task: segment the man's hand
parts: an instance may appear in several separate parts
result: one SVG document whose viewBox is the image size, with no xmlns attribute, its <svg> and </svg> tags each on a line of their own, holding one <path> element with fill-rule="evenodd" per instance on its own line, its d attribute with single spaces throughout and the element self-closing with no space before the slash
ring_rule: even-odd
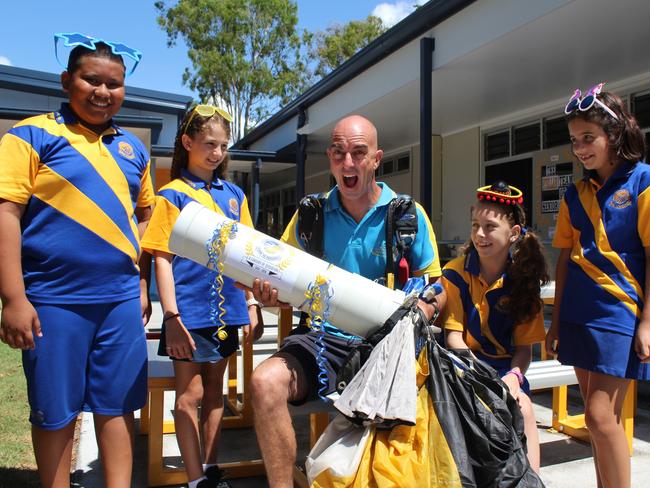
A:
<svg viewBox="0 0 650 488">
<path fill-rule="evenodd" d="M 412 278 L 407 282 L 407 286 L 411 280 L 422 280 L 426 281 L 435 279 L 437 281 L 429 281 L 420 291 L 418 303 L 418 306 L 424 314 L 429 322 L 435 321 L 439 315 L 446 302 L 446 294 L 443 286 L 440 282 L 440 277 L 435 278 L 421 277 L 419 278 Z"/>
<path fill-rule="evenodd" d="M 253 297 L 265 307 L 274 307 L 289 308 L 292 306 L 285 302 L 278 300 L 278 289 L 272 288 L 270 282 L 257 279 L 255 279 L 251 288 L 241 283 L 235 283 L 236 287 L 245 291 L 250 291 L 253 295 Z"/>
<path fill-rule="evenodd" d="M 434 301 L 431 305 L 420 299 L 419 298 L 417 305 L 422 311 L 426 317 L 429 322 L 433 319 L 437 311 L 437 308 Z"/>
<path fill-rule="evenodd" d="M 17 300 L 8 300 L 4 302 L 2 313 L 0 333 L 0 339 L 13 348 L 26 350 L 35 348 L 34 335 L 38 337 L 42 337 L 42 332 L 39 318 L 37 313 L 32 304 L 25 297 Z"/>
</svg>

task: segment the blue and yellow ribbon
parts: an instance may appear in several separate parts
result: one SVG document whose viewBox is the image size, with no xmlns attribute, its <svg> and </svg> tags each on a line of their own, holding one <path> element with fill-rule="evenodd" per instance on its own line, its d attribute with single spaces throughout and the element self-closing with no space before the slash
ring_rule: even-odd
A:
<svg viewBox="0 0 650 488">
<path fill-rule="evenodd" d="M 318 392 L 319 397 L 325 401 L 329 401 L 325 396 L 328 385 L 328 379 L 324 356 L 325 346 L 324 342 L 325 332 L 324 326 L 329 315 L 329 311 L 330 301 L 333 295 L 330 286 L 330 281 L 325 276 L 318 274 L 313 282 L 308 285 L 305 295 L 308 305 L 308 312 L 309 316 L 307 325 L 313 329 L 318 331 L 316 342 L 318 349 L 316 359 L 319 369 L 318 378 L 320 386 Z"/>
<path fill-rule="evenodd" d="M 237 230 L 237 223 L 233 221 L 225 222 L 216 226 L 212 236 L 206 243 L 206 247 L 208 256 L 208 268 L 216 272 L 216 277 L 211 282 L 209 302 L 210 308 L 210 319 L 218 328 L 215 334 L 219 342 L 225 340 L 228 336 L 224 319 L 226 312 L 224 305 L 225 299 L 222 292 L 224 283 L 223 278 L 223 271 L 224 267 L 222 258 L 223 252 L 228 241 L 236 236 Z"/>
</svg>

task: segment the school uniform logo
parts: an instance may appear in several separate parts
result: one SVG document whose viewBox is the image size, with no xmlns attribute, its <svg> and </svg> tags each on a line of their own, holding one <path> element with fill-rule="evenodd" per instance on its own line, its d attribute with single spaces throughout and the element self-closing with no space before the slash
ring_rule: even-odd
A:
<svg viewBox="0 0 650 488">
<path fill-rule="evenodd" d="M 609 202 L 609 206 L 616 209 L 623 209 L 630 206 L 632 202 L 631 201 L 631 196 L 629 191 L 625 189 L 621 189 L 616 191 Z"/>
<path fill-rule="evenodd" d="M 239 215 L 239 206 L 238 202 L 235 198 L 231 198 L 228 203 L 229 207 L 231 213 L 237 216 Z"/>
<path fill-rule="evenodd" d="M 384 245 L 376 247 L 371 250 L 371 254 L 374 256 L 382 258 L 385 257 L 386 253 L 385 244 Z"/>
<path fill-rule="evenodd" d="M 129 159 L 133 159 L 135 158 L 135 154 L 133 148 L 129 143 L 122 141 L 118 143 L 118 152 L 121 156 L 126 158 Z"/>
</svg>

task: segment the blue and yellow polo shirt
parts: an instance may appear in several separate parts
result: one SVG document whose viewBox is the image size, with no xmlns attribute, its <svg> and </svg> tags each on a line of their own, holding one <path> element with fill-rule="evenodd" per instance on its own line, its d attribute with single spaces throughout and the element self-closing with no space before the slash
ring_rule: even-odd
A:
<svg viewBox="0 0 650 488">
<path fill-rule="evenodd" d="M 140 252 L 139 237 L 134 211 L 136 207 L 147 207 L 154 203 L 154 194 L 151 182 L 148 153 L 139 139 L 114 124 L 99 135 L 80 123 L 67 104 L 63 104 L 60 111 L 28 118 L 15 125 L 0 141 L 0 198 L 26 206 L 21 222 L 22 232 L 22 265 L 27 297 L 37 302 L 67 304 L 112 302 L 138 297 L 140 293 L 137 261 Z"/>
<path fill-rule="evenodd" d="M 530 345 L 545 340 L 545 333 L 542 312 L 526 323 L 516 324 L 509 316 L 497 310 L 497 305 L 501 297 L 509 293 L 509 277 L 505 273 L 490 286 L 480 277 L 480 265 L 478 253 L 473 249 L 469 254 L 455 258 L 444 267 L 443 272 L 442 283 L 447 294 L 447 300 L 443 313 L 443 327 L 447 330 L 463 332 L 464 341 L 476 355 L 497 369 L 508 368 L 516 346 Z"/>
<path fill-rule="evenodd" d="M 184 170 L 181 177 L 173 180 L 159 190 L 153 215 L 142 240 L 142 247 L 150 252 L 159 251 L 170 253 L 168 245 L 172 229 L 182 209 L 190 202 L 195 201 L 210 209 L 247 226 L 253 227 L 246 197 L 240 188 L 231 182 L 216 179 L 209 185 L 199 178 Z M 211 287 L 215 280 L 217 273 L 184 257 L 174 255 L 172 262 L 177 305 L 184 324 L 189 330 L 217 325 L 210 320 L 210 308 Z M 234 287 L 234 280 L 224 276 L 222 293 L 224 298 L 225 313 L 222 318 L 227 325 L 240 325 L 249 323 L 248 311 L 243 291 Z"/>
<path fill-rule="evenodd" d="M 632 335 L 640 318 L 644 301 L 645 269 L 645 247 L 650 246 L 650 166 L 643 163 L 632 164 L 624 163 L 602 186 L 594 179 L 587 177 L 568 188 L 561 204 L 553 243 L 554 247 L 571 249 L 568 271 L 561 304 L 560 318 L 562 322 L 580 324 Z"/>
<path fill-rule="evenodd" d="M 337 266 L 375 281 L 384 282 L 386 265 L 385 226 L 386 215 L 390 201 L 398 195 L 385 184 L 380 182 L 381 194 L 377 203 L 363 218 L 358 224 L 348 213 L 340 203 L 337 186 L 328 192 L 324 208 L 324 260 Z M 435 236 L 432 226 L 422 207 L 417 203 L 418 229 L 415 241 L 411 248 L 410 266 L 412 275 L 419 276 L 427 273 L 434 277 L 440 276 L 441 272 Z M 298 237 L 298 213 L 296 212 L 286 228 L 281 240 L 295 247 L 306 249 L 304 242 Z"/>
</svg>

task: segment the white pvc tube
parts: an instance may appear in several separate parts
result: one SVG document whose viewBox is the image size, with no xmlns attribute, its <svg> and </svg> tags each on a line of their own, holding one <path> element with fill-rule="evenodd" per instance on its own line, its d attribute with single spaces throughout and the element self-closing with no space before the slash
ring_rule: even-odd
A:
<svg viewBox="0 0 650 488">
<path fill-rule="evenodd" d="M 247 226 L 238 223 L 236 235 L 227 241 L 221 257 L 225 275 L 250 287 L 256 278 L 270 282 L 271 286 L 278 289 L 279 299 L 305 311 L 310 308 L 304 293 L 320 274 L 330 282 L 331 297 L 329 301 L 328 322 L 344 331 L 360 336 L 366 336 L 381 326 L 404 301 L 405 294 L 398 290 L 392 290 L 359 275 L 346 271 Z M 215 229 L 230 219 L 195 202 L 191 202 L 181 212 L 173 228 L 169 243 L 170 250 L 175 254 L 192 260 L 207 267 L 209 259 L 206 244 L 213 236 Z"/>
</svg>

